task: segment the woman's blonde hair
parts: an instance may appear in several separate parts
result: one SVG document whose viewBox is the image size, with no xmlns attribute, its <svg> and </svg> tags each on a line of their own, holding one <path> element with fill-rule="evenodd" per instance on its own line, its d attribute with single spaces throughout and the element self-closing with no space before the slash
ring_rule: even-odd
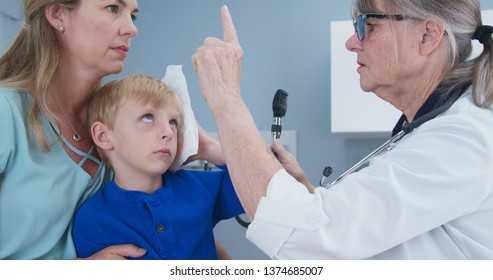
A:
<svg viewBox="0 0 493 280">
<path fill-rule="evenodd" d="M 163 82 L 149 76 L 141 75 L 134 75 L 128 77 L 111 81 L 96 91 L 90 103 L 88 111 L 88 120 L 91 127 L 94 122 L 98 121 L 106 125 L 109 129 L 113 129 L 118 113 L 119 109 L 122 104 L 130 101 L 146 105 L 148 104 L 154 107 L 173 106 L 176 108 L 180 116 L 178 128 L 178 139 L 177 154 L 181 152 L 183 141 L 183 110 L 181 102 L 177 94 Z M 110 164 L 105 156 L 104 151 L 97 147 L 99 154 L 106 163 Z"/>
<path fill-rule="evenodd" d="M 450 62 L 452 66 L 452 70 L 447 74 L 442 84 L 443 88 L 448 92 L 457 87 L 472 82 L 473 88 L 473 98 L 477 106 L 484 107 L 490 107 L 493 103 L 493 40 L 491 38 L 484 43 L 484 51 L 476 58 L 469 60 L 472 52 L 472 39 L 475 32 L 482 24 L 480 2 L 479 0 L 383 0 L 384 7 L 387 12 L 399 14 L 418 19 L 425 19 L 430 17 L 434 17 L 439 19 L 443 22 L 450 45 Z M 374 0 L 354 0 L 353 4 L 354 8 L 353 18 L 360 13 L 372 13 L 379 12 L 376 7 Z"/>
<path fill-rule="evenodd" d="M 69 10 L 76 8 L 80 0 L 24 0 L 24 21 L 21 29 L 10 47 L 0 59 L 0 86 L 30 91 L 33 96 L 33 102 L 27 113 L 27 122 L 33 137 L 37 142 L 42 150 L 46 152 L 50 150 L 50 144 L 47 140 L 39 119 L 41 113 L 46 114 L 50 119 L 57 120 L 51 109 L 47 106 L 47 100 L 49 100 L 49 94 L 48 89 L 53 81 L 59 62 L 59 55 L 60 51 L 57 36 L 57 32 L 48 21 L 45 15 L 45 10 L 52 5 L 59 5 Z"/>
</svg>

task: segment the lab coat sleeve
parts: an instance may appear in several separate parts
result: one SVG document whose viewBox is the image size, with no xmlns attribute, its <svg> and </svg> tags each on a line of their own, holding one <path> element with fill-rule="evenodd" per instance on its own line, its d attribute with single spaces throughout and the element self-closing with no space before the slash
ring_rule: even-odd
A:
<svg viewBox="0 0 493 280">
<path fill-rule="evenodd" d="M 267 197 L 262 197 L 255 216 L 247 231 L 247 238 L 255 244 L 265 253 L 271 258 L 275 258 L 278 251 L 284 244 L 296 228 L 306 231 L 313 231 L 324 226 L 329 221 L 320 204 L 315 201 L 317 197 L 309 193 L 305 186 L 298 182 L 283 169 L 280 169 L 272 178 L 269 183 Z M 278 188 L 272 186 L 283 186 Z"/>
<path fill-rule="evenodd" d="M 350 175 L 343 181 L 329 189 L 317 188 L 313 194 L 284 171 L 278 171 L 270 181 L 266 197 L 262 198 L 246 237 L 273 259 L 363 259 L 372 257 L 448 223 L 459 223 L 459 219 L 475 211 L 492 193 L 492 174 L 493 134 L 490 120 L 474 114 L 454 114 L 429 121 L 401 141 L 394 150 L 376 158 L 364 169 Z"/>
</svg>

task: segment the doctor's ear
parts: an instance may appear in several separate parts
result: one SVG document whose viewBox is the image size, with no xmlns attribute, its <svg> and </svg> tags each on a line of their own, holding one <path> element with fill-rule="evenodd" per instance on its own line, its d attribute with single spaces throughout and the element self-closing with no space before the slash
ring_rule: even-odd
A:
<svg viewBox="0 0 493 280">
<path fill-rule="evenodd" d="M 100 148 L 106 151 L 109 150 L 113 149 L 114 146 L 109 136 L 110 131 L 108 127 L 104 124 L 101 122 L 97 121 L 92 124 L 90 131 L 93 140 L 95 144 L 96 145 Z"/>
<path fill-rule="evenodd" d="M 439 46 L 443 40 L 446 35 L 445 27 L 442 21 L 437 18 L 430 18 L 423 21 L 422 26 L 422 36 L 420 44 L 420 51 L 422 55 L 428 55 L 434 52 Z"/>
</svg>

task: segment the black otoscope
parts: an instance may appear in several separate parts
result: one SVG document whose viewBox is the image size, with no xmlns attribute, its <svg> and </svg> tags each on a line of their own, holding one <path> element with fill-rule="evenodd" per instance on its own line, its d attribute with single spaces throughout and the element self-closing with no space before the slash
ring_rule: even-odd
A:
<svg viewBox="0 0 493 280">
<path fill-rule="evenodd" d="M 285 115 L 287 110 L 287 101 L 288 93 L 282 89 L 278 89 L 275 95 L 274 96 L 272 104 L 273 116 L 274 116 L 273 123 L 271 129 L 273 141 L 280 138 L 282 129 L 281 120 Z"/>
</svg>

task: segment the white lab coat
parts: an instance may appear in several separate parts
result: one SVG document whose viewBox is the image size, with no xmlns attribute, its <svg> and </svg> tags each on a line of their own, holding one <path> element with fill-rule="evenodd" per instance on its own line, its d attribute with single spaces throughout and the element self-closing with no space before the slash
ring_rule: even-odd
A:
<svg viewBox="0 0 493 280">
<path fill-rule="evenodd" d="M 280 170 L 271 178 L 266 197 L 262 198 L 253 221 L 247 232 L 247 238 L 273 259 L 493 259 L 493 110 L 475 107 L 469 89 L 450 109 L 441 115 L 423 124 L 399 142 L 393 150 L 373 159 L 367 167 L 346 177 L 343 181 L 329 189 L 317 188 L 314 194 L 310 193 L 284 170 Z"/>
</svg>

